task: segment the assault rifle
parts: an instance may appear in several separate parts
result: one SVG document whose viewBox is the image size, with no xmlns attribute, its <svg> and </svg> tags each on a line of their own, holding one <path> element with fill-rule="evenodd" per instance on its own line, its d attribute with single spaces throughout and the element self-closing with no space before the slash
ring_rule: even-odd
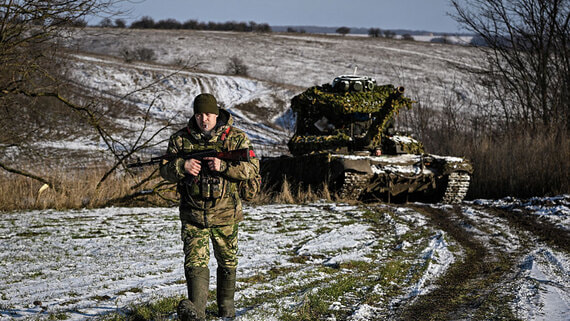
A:
<svg viewBox="0 0 570 321">
<path fill-rule="evenodd" d="M 179 153 L 175 154 L 170 154 L 154 157 L 150 161 L 144 162 L 138 161 L 134 163 L 126 164 L 127 168 L 139 167 L 157 164 L 165 160 L 171 161 L 177 158 L 190 159 L 192 158 L 197 159 L 201 159 L 205 157 L 215 157 L 223 160 L 234 161 L 249 161 L 251 157 L 255 157 L 254 151 L 247 148 L 229 151 L 222 151 L 222 152 L 211 149 L 192 152 Z"/>
</svg>

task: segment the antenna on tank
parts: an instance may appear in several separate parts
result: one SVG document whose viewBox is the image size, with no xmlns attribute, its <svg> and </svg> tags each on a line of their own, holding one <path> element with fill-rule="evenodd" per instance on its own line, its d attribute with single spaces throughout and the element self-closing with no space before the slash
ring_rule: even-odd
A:
<svg viewBox="0 0 570 321">
<path fill-rule="evenodd" d="M 355 66 L 354 70 L 353 75 L 356 75 L 357 71 L 357 68 L 359 67 Z"/>
</svg>

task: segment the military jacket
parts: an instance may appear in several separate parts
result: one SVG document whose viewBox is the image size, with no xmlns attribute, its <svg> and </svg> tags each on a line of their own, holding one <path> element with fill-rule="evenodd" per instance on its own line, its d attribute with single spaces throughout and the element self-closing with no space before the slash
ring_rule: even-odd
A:
<svg viewBox="0 0 570 321">
<path fill-rule="evenodd" d="M 235 224 L 243 219 L 242 203 L 239 197 L 238 185 L 239 181 L 254 178 L 259 172 L 259 160 L 253 156 L 249 161 L 237 162 L 221 160 L 221 167 L 219 172 L 208 172 L 206 161 L 202 161 L 202 169 L 199 175 L 195 177 L 185 172 L 184 167 L 185 159 L 176 158 L 160 165 L 160 175 L 167 181 L 177 183 L 177 189 L 180 195 L 180 219 L 204 227 L 219 226 Z M 167 154 L 176 154 L 184 152 L 192 152 L 209 149 L 214 149 L 220 151 L 226 151 L 252 147 L 250 141 L 244 132 L 232 126 L 233 118 L 226 110 L 220 109 L 216 125 L 212 132 L 211 137 L 206 137 L 197 126 L 195 117 L 191 118 L 187 127 L 180 130 L 171 136 L 168 145 Z"/>
</svg>

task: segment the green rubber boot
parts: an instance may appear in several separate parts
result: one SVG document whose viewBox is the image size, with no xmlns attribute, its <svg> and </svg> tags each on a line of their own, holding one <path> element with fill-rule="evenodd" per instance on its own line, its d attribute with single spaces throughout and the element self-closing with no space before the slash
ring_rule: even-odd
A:
<svg viewBox="0 0 570 321">
<path fill-rule="evenodd" d="M 205 312 L 207 303 L 209 282 L 209 269 L 204 267 L 185 267 L 185 275 L 188 289 L 189 305 L 188 302 L 182 303 L 187 300 L 182 300 L 179 306 L 183 305 L 182 315 L 189 317 L 187 319 L 182 319 L 180 312 L 179 315 L 180 319 L 184 321 L 205 320 L 206 316 Z M 194 313 L 186 311 L 192 310 L 192 305 Z"/>
<path fill-rule="evenodd" d="M 218 314 L 219 317 L 228 318 L 234 318 L 235 316 L 234 298 L 236 281 L 236 269 L 217 267 L 217 292 Z"/>
<path fill-rule="evenodd" d="M 198 318 L 196 309 L 194 305 L 190 300 L 186 299 L 180 301 L 177 308 L 177 312 L 179 320 L 184 321 L 190 321 L 199 320 Z"/>
</svg>

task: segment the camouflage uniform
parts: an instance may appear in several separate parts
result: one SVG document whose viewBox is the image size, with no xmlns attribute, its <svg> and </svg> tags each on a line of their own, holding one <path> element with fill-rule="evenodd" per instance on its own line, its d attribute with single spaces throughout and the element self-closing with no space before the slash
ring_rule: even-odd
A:
<svg viewBox="0 0 570 321">
<path fill-rule="evenodd" d="M 207 267 L 209 258 L 208 238 L 212 239 L 218 264 L 222 266 L 237 267 L 237 223 L 243 220 L 242 203 L 239 197 L 238 182 L 254 177 L 259 171 L 259 159 L 253 158 L 248 162 L 227 162 L 222 160 L 221 164 L 220 175 L 215 175 L 214 183 L 208 184 L 202 183 L 213 174 L 204 173 L 205 166 L 200 174 L 195 178 L 185 173 L 184 166 L 185 159 L 178 158 L 160 166 L 160 172 L 162 177 L 168 181 L 178 183 L 177 187 L 181 198 L 180 203 L 180 218 L 182 222 L 182 238 L 184 242 L 185 266 L 202 266 Z M 187 127 L 180 130 L 170 137 L 167 154 L 172 154 L 210 149 L 223 150 L 233 150 L 252 147 L 249 140 L 244 132 L 232 126 L 233 118 L 227 111 L 220 109 L 220 113 L 216 127 L 210 139 L 205 138 L 196 124 L 195 117 L 191 118 Z"/>
<path fill-rule="evenodd" d="M 254 178 L 259 172 L 259 160 L 254 157 L 246 162 L 229 162 L 221 160 L 219 172 L 211 172 L 203 161 L 200 173 L 196 176 L 185 173 L 185 159 L 178 158 L 162 164 L 160 170 L 161 176 L 168 181 L 177 183 L 177 189 L 180 195 L 180 218 L 182 222 L 182 237 L 185 258 L 184 263 L 189 299 L 182 300 L 178 307 L 178 315 L 181 320 L 204 320 L 208 294 L 209 274 L 208 262 L 210 258 L 209 243 L 211 239 L 218 265 L 217 272 L 217 297 L 219 317 L 235 317 L 234 299 L 237 259 L 238 223 L 243 220 L 242 203 L 239 196 L 238 182 Z M 227 111 L 219 109 L 216 125 L 209 136 L 204 135 L 197 124 L 195 116 L 191 118 L 186 128 L 180 130 L 170 137 L 167 154 L 173 154 L 211 149 L 223 151 L 251 148 L 249 140 L 244 132 L 232 126 L 234 120 Z M 213 97 L 206 98 L 215 102 Z"/>
<path fill-rule="evenodd" d="M 207 228 L 201 228 L 189 223 L 183 222 L 182 235 L 184 246 L 185 262 L 185 266 L 196 266 L 207 267 L 210 258 L 209 243 L 210 238 L 214 247 L 214 254 L 219 266 L 230 268 L 237 268 L 237 249 L 238 225 L 236 224 Z"/>
</svg>

